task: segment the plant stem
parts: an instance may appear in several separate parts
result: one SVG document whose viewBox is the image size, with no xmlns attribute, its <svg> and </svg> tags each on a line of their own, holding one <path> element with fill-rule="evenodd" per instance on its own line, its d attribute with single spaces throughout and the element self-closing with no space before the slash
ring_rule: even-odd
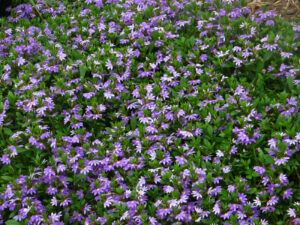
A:
<svg viewBox="0 0 300 225">
<path fill-rule="evenodd" d="M 40 18 L 43 20 L 43 18 L 40 12 L 36 6 L 35 2 L 32 0 L 30 0 L 30 2 L 34 8 Z"/>
</svg>

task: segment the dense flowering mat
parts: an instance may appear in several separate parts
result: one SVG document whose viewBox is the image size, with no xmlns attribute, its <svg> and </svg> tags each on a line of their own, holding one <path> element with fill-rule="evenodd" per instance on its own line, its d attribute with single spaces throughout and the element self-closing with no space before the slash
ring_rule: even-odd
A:
<svg viewBox="0 0 300 225">
<path fill-rule="evenodd" d="M 300 26 L 280 20 L 272 11 L 258 12 L 254 15 L 237 0 L 123 0 L 85 0 L 63 1 L 39 0 L 13 8 L 10 18 L 1 18 L 0 50 L 0 224 L 16 225 L 21 224 L 150 224 L 239 224 L 300 224 L 300 123 L 299 106 L 300 86 L 299 66 Z"/>
</svg>

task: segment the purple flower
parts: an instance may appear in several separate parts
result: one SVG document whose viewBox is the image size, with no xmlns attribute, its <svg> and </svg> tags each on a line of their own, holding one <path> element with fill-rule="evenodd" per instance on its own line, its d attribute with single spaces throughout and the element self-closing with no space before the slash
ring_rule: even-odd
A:
<svg viewBox="0 0 300 225">
<path fill-rule="evenodd" d="M 154 125 L 151 125 L 146 127 L 146 131 L 147 133 L 156 134 L 158 133 L 158 131 Z"/>
<path fill-rule="evenodd" d="M 297 225 L 300 224 L 300 218 L 297 218 L 292 220 L 293 225 Z"/>
<path fill-rule="evenodd" d="M 238 52 L 242 51 L 241 47 L 237 46 L 234 46 L 232 50 L 234 51 L 232 52 Z"/>
<path fill-rule="evenodd" d="M 72 203 L 71 199 L 68 198 L 64 200 L 60 203 L 60 206 L 64 206 L 63 207 L 67 206 Z"/>
<path fill-rule="evenodd" d="M 233 193 L 236 189 L 235 185 L 228 185 L 227 189 L 229 193 Z"/>
<path fill-rule="evenodd" d="M 115 97 L 113 93 L 112 93 L 110 89 L 106 90 L 105 89 L 104 96 L 106 99 L 110 99 L 114 97 Z"/>
<path fill-rule="evenodd" d="M 106 67 L 108 70 L 112 70 L 113 68 L 113 66 L 110 59 L 108 59 L 106 63 Z"/>
<path fill-rule="evenodd" d="M 283 157 L 281 158 L 277 159 L 279 158 L 275 158 L 275 165 L 282 165 L 286 163 L 289 159 L 289 157 Z"/>
<path fill-rule="evenodd" d="M 249 138 L 244 131 L 240 131 L 237 136 L 238 137 L 237 140 L 241 143 L 247 145 L 250 143 L 250 139 Z"/>
<path fill-rule="evenodd" d="M 183 165 L 188 161 L 182 156 L 177 156 L 175 157 L 176 159 L 177 164 L 178 162 L 178 165 Z"/>
<path fill-rule="evenodd" d="M 39 224 L 37 225 L 41 224 L 41 223 L 43 219 L 42 215 L 34 215 L 30 217 L 30 219 L 28 223 L 31 224 Z"/>
<path fill-rule="evenodd" d="M 24 65 L 26 62 L 26 60 L 21 56 L 17 58 L 17 65 L 20 66 Z"/>
<path fill-rule="evenodd" d="M 195 133 L 195 136 L 198 136 L 202 134 L 202 129 L 198 128 L 197 127 L 194 133 Z"/>
<path fill-rule="evenodd" d="M 262 176 L 265 172 L 266 171 L 265 168 L 259 166 L 255 166 L 254 169 L 257 173 L 260 173 L 258 174 Z"/>
<path fill-rule="evenodd" d="M 272 20 L 267 20 L 266 23 L 267 25 L 271 26 L 275 25 L 275 22 Z"/>
<path fill-rule="evenodd" d="M 159 209 L 156 211 L 156 215 L 162 219 L 163 219 L 168 215 L 171 213 L 172 209 L 166 208 L 162 208 L 164 209 Z"/>
<path fill-rule="evenodd" d="M 4 164 L 10 164 L 11 161 L 8 155 L 6 154 L 2 155 L 2 157 L 0 159 L 0 161 Z"/>
<path fill-rule="evenodd" d="M 190 132 L 182 130 L 181 129 L 178 133 L 180 134 L 178 135 L 181 135 L 183 139 L 189 138 L 193 137 L 193 134 Z"/>
<path fill-rule="evenodd" d="M 247 196 L 243 193 L 238 193 L 238 199 L 242 204 L 246 204 L 247 198 Z"/>
<path fill-rule="evenodd" d="M 204 62 L 207 60 L 207 55 L 206 54 L 202 54 L 200 57 L 200 59 L 203 63 Z"/>
<path fill-rule="evenodd" d="M 57 54 L 58 57 L 60 61 L 63 61 L 66 57 L 68 55 L 65 54 L 61 51 L 60 50 Z"/>
<path fill-rule="evenodd" d="M 55 224 L 53 223 L 59 222 L 60 218 L 62 215 L 62 213 L 61 212 L 57 213 L 53 213 L 53 211 L 48 217 L 49 222 Z"/>
<path fill-rule="evenodd" d="M 286 190 L 283 192 L 283 199 L 290 199 L 291 195 L 292 197 L 293 191 L 292 193 L 292 188 L 290 188 Z"/>
<path fill-rule="evenodd" d="M 276 205 L 279 199 L 277 196 L 272 196 L 271 198 L 267 203 L 268 206 L 272 206 Z"/>
<path fill-rule="evenodd" d="M 126 203 L 127 208 L 133 210 L 135 210 L 137 208 L 138 204 L 138 202 L 136 201 L 130 201 Z"/>
<path fill-rule="evenodd" d="M 172 193 L 174 190 L 174 188 L 169 185 L 165 185 L 163 189 L 165 193 Z"/>
<path fill-rule="evenodd" d="M 57 193 L 59 191 L 57 189 L 51 186 L 49 187 L 47 192 L 49 193 L 47 194 L 53 195 Z"/>
<path fill-rule="evenodd" d="M 287 213 L 289 216 L 290 217 L 296 218 L 296 210 L 292 208 L 289 208 L 287 212 Z"/>
<path fill-rule="evenodd" d="M 53 197 L 51 200 L 51 205 L 53 206 L 57 206 L 57 201 L 56 197 Z"/>
<path fill-rule="evenodd" d="M 267 207 L 263 207 L 261 208 L 262 212 L 271 212 L 275 211 L 275 208 L 272 206 L 265 206 Z"/>
<path fill-rule="evenodd" d="M 88 213 L 86 212 L 89 212 L 91 208 L 92 207 L 88 204 L 85 204 L 83 208 L 83 213 L 86 214 Z"/>
<path fill-rule="evenodd" d="M 221 213 L 221 209 L 219 203 L 221 201 L 218 200 L 215 204 L 213 208 L 213 212 L 215 215 L 219 215 Z"/>
<path fill-rule="evenodd" d="M 289 182 L 286 176 L 286 175 L 281 173 L 279 176 L 280 183 L 284 185 L 282 186 L 286 186 L 288 183 Z"/>
<path fill-rule="evenodd" d="M 53 167 L 49 166 L 45 168 L 44 171 L 44 175 L 50 177 L 55 176 L 55 171 L 54 173 Z"/>
<path fill-rule="evenodd" d="M 289 58 L 294 55 L 292 54 L 294 53 L 283 52 L 279 53 L 281 54 L 281 57 L 285 58 Z"/>
<path fill-rule="evenodd" d="M 229 211 L 225 213 L 226 214 L 221 215 L 221 218 L 224 220 L 229 219 L 232 213 L 233 212 Z"/>
</svg>

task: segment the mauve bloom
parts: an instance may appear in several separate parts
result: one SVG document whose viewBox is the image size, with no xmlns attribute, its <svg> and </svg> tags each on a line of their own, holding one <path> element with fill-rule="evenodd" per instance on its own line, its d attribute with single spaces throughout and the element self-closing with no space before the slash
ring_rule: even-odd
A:
<svg viewBox="0 0 300 225">
<path fill-rule="evenodd" d="M 245 204 L 247 200 L 247 196 L 243 193 L 238 193 L 238 199 L 242 202 L 240 203 Z"/>
<path fill-rule="evenodd" d="M 221 211 L 219 203 L 221 201 L 218 200 L 215 204 L 213 208 L 213 211 L 215 215 L 219 215 Z"/>
<path fill-rule="evenodd" d="M 246 145 L 250 144 L 250 140 L 248 136 L 246 135 L 245 131 L 240 131 L 237 136 L 238 136 L 237 140 L 241 143 Z"/>
<path fill-rule="evenodd" d="M 106 67 L 108 70 L 112 70 L 113 68 L 113 66 L 110 59 L 108 59 L 106 63 Z"/>
<path fill-rule="evenodd" d="M 164 209 L 157 209 L 156 214 L 156 215 L 162 219 L 166 217 L 165 216 L 169 215 L 171 213 L 172 209 L 166 208 L 162 208 Z"/>
<path fill-rule="evenodd" d="M 268 206 L 271 206 L 276 205 L 279 199 L 277 196 L 272 196 L 271 198 L 267 203 Z"/>
<path fill-rule="evenodd" d="M 290 188 L 286 190 L 283 192 L 283 199 L 291 199 L 289 198 L 293 195 L 292 188 Z"/>
<path fill-rule="evenodd" d="M 165 185 L 163 189 L 165 193 L 170 193 L 174 191 L 174 188 L 168 185 Z"/>
<path fill-rule="evenodd" d="M 267 19 L 266 24 L 271 26 L 275 25 L 275 22 L 272 20 L 268 20 Z"/>
<path fill-rule="evenodd" d="M 57 193 L 58 192 L 57 188 L 55 188 L 51 186 L 49 187 L 47 192 L 49 193 L 47 194 L 53 195 Z"/>
<path fill-rule="evenodd" d="M 179 221 L 184 221 L 185 219 L 186 217 L 187 219 L 187 214 L 183 211 L 182 211 L 177 215 L 175 216 L 175 220 L 176 219 Z"/>
<path fill-rule="evenodd" d="M 238 153 L 237 152 L 237 147 L 234 145 L 233 145 L 229 153 L 232 154 Z"/>
<path fill-rule="evenodd" d="M 260 173 L 258 174 L 262 176 L 265 172 L 266 171 L 265 168 L 259 166 L 255 166 L 254 169 L 257 173 Z"/>
<path fill-rule="evenodd" d="M 231 212 L 232 211 L 236 211 L 242 208 L 243 207 L 239 204 L 228 204 L 228 206 Z"/>
<path fill-rule="evenodd" d="M 80 190 L 76 192 L 76 193 L 78 197 L 78 199 L 82 199 L 84 196 L 83 190 Z"/>
<path fill-rule="evenodd" d="M 17 65 L 20 66 L 24 65 L 26 62 L 26 60 L 21 56 L 17 58 Z"/>
<path fill-rule="evenodd" d="M 289 208 L 287 211 L 287 213 L 289 216 L 290 217 L 296 218 L 296 210 L 292 208 Z"/>
<path fill-rule="evenodd" d="M 221 177 L 217 177 L 213 179 L 213 183 L 215 184 L 219 184 L 220 180 L 224 179 Z"/>
<path fill-rule="evenodd" d="M 235 185 L 228 185 L 227 189 L 229 193 L 231 193 L 235 191 L 236 189 Z"/>
<path fill-rule="evenodd" d="M 276 49 L 277 48 L 277 44 L 269 45 L 271 44 L 265 43 L 264 42 L 263 47 L 270 51 L 272 51 Z"/>
<path fill-rule="evenodd" d="M 48 177 L 56 176 L 55 175 L 55 173 L 52 167 L 50 166 L 49 166 L 45 168 L 44 171 L 44 175 Z"/>
<path fill-rule="evenodd" d="M 86 99 L 90 99 L 94 96 L 94 92 L 89 92 L 91 93 L 83 93 L 83 97 Z"/>
<path fill-rule="evenodd" d="M 89 204 L 85 204 L 83 210 L 84 215 L 85 214 L 90 211 L 91 207 Z"/>
<path fill-rule="evenodd" d="M 104 91 L 104 96 L 106 99 L 110 99 L 116 96 L 110 91 L 112 90 L 109 89 Z"/>
<path fill-rule="evenodd" d="M 158 225 L 158 224 L 157 220 L 153 217 L 149 217 L 149 219 L 150 225 Z"/>
<path fill-rule="evenodd" d="M 175 159 L 176 157 L 176 161 L 179 165 L 183 165 L 188 161 L 182 156 L 176 156 Z"/>
<path fill-rule="evenodd" d="M 162 129 L 165 130 L 169 128 L 169 124 L 165 123 L 162 122 L 161 125 Z"/>
<path fill-rule="evenodd" d="M 49 222 L 55 224 L 57 224 L 54 222 L 59 222 L 59 220 L 62 215 L 62 213 L 60 212 L 58 213 L 51 213 L 48 218 Z"/>
<path fill-rule="evenodd" d="M 203 63 L 204 62 L 207 60 L 207 55 L 206 54 L 202 54 L 200 57 L 200 59 Z"/>
<path fill-rule="evenodd" d="M 42 220 L 43 220 L 42 215 L 35 215 L 31 216 L 29 221 L 28 224 L 37 224 L 37 225 L 41 224 Z"/>
<path fill-rule="evenodd" d="M 59 164 L 57 167 L 57 172 L 59 173 L 60 172 L 64 172 L 66 169 L 66 165 L 62 164 Z"/>
<path fill-rule="evenodd" d="M 294 55 L 292 54 L 294 53 L 283 52 L 279 53 L 281 54 L 281 57 L 285 58 L 289 58 Z"/>
<path fill-rule="evenodd" d="M 277 159 L 279 158 L 275 158 L 275 165 L 282 165 L 286 163 L 289 159 L 289 157 L 283 157 L 281 158 Z"/>
<path fill-rule="evenodd" d="M 182 137 L 184 139 L 193 137 L 193 134 L 190 132 L 182 130 L 180 130 L 179 133 Z"/>
<path fill-rule="evenodd" d="M 159 133 L 158 132 L 158 131 L 154 125 L 151 125 L 146 127 L 146 132 L 153 134 Z"/>
<path fill-rule="evenodd" d="M 0 161 L 4 164 L 10 164 L 11 161 L 8 155 L 7 154 L 3 154 L 1 158 L 0 157 Z"/>
<path fill-rule="evenodd" d="M 267 207 L 263 207 L 261 208 L 262 212 L 271 212 L 275 211 L 275 208 L 272 206 L 265 206 Z"/>
<path fill-rule="evenodd" d="M 293 225 L 297 225 L 300 224 L 300 218 L 295 218 L 297 219 L 292 220 Z"/>
<path fill-rule="evenodd" d="M 57 54 L 58 57 L 60 61 L 63 61 L 66 57 L 68 55 L 65 54 L 61 51 L 60 50 Z"/>
<path fill-rule="evenodd" d="M 230 218 L 230 217 L 232 213 L 233 212 L 229 211 L 225 213 L 226 214 L 221 215 L 221 218 L 225 220 Z"/>
<path fill-rule="evenodd" d="M 241 47 L 237 46 L 234 46 L 232 49 L 233 52 L 238 52 L 242 51 Z"/>
<path fill-rule="evenodd" d="M 72 200 L 69 198 L 68 198 L 64 200 L 60 203 L 60 206 L 64 206 L 63 207 L 67 206 L 72 203 Z"/>
<path fill-rule="evenodd" d="M 194 133 L 195 133 L 195 136 L 198 136 L 202 134 L 202 129 L 198 128 L 197 127 Z"/>
<path fill-rule="evenodd" d="M 88 165 L 86 166 L 85 167 L 81 169 L 80 173 L 85 175 L 90 171 L 92 170 L 92 167 Z"/>
<path fill-rule="evenodd" d="M 286 175 L 281 173 L 279 176 L 280 183 L 282 183 L 285 187 L 287 185 L 289 181 L 288 180 L 286 176 Z"/>
<path fill-rule="evenodd" d="M 126 204 L 127 208 L 131 210 L 135 210 L 136 209 L 138 205 L 138 201 L 128 201 Z"/>
</svg>

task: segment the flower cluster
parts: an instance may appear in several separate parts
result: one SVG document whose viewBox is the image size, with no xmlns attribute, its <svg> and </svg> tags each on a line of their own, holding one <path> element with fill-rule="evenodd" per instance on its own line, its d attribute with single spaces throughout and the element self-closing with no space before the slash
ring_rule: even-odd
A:
<svg viewBox="0 0 300 225">
<path fill-rule="evenodd" d="M 239 0 L 86 0 L 52 1 L 36 0 L 35 5 L 23 4 L 11 10 L 10 17 L 0 19 L 0 224 L 51 224 L 55 225 L 70 224 L 241 224 L 300 224 L 300 174 L 300 118 L 299 109 L 300 91 L 299 66 L 300 26 L 282 20 L 272 11 L 251 13 Z"/>
</svg>

